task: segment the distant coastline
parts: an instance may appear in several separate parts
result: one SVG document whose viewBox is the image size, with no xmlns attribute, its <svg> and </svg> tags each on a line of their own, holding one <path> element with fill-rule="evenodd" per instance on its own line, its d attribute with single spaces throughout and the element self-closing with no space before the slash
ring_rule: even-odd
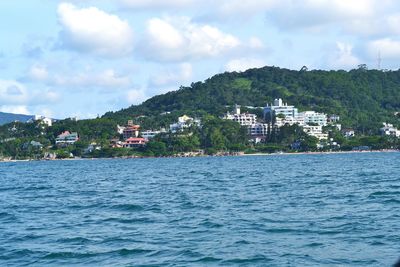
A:
<svg viewBox="0 0 400 267">
<path fill-rule="evenodd" d="M 55 159 L 48 160 L 42 159 L 27 159 L 17 160 L 13 159 L 7 160 L 0 160 L 0 163 L 21 162 L 27 162 L 50 161 L 71 161 L 94 160 L 101 160 L 110 159 L 108 160 L 117 159 L 146 159 L 171 158 L 193 158 L 216 157 L 240 157 L 263 156 L 276 156 L 299 155 L 318 155 L 341 154 L 354 154 L 377 153 L 396 153 L 400 152 L 400 150 L 392 149 L 385 149 L 383 150 L 378 150 L 356 151 L 331 151 L 309 152 L 298 152 L 264 153 L 251 153 L 247 154 L 242 152 L 234 153 L 224 153 L 212 155 L 195 155 L 191 156 L 187 155 L 158 156 L 136 156 L 114 157 L 92 158 L 85 158 L 77 157 L 73 158 Z"/>
</svg>

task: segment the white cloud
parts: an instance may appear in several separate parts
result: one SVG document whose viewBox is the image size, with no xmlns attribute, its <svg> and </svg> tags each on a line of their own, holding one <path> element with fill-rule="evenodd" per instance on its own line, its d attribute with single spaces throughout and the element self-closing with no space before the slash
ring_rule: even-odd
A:
<svg viewBox="0 0 400 267">
<path fill-rule="evenodd" d="M 58 11 L 59 21 L 63 28 L 61 35 L 63 46 L 69 47 L 79 51 L 92 53 L 105 56 L 121 56 L 126 55 L 132 52 L 133 44 L 133 33 L 127 21 L 121 20 L 118 16 L 109 14 L 95 7 L 84 8 L 80 9 L 69 3 L 61 3 L 58 7 Z"/>
<path fill-rule="evenodd" d="M 29 111 L 27 106 L 21 105 L 17 105 L 13 106 L 9 105 L 2 105 L 4 106 L 0 106 L 0 111 L 3 112 L 9 113 L 20 114 L 31 115 L 31 113 Z"/>
<path fill-rule="evenodd" d="M 255 68 L 259 68 L 265 66 L 266 64 L 263 60 L 259 59 L 249 58 L 242 58 L 238 59 L 235 59 L 228 62 L 225 66 L 225 70 L 229 72 L 233 72 L 235 71 L 240 72 L 244 71 L 248 69 Z"/>
<path fill-rule="evenodd" d="M 241 44 L 240 40 L 233 35 L 222 32 L 218 28 L 208 25 L 204 25 L 193 23 L 189 18 L 183 17 L 178 18 L 168 18 L 166 19 L 154 18 L 148 21 L 147 26 L 145 39 L 142 44 L 142 50 L 148 58 L 158 61 L 180 61 L 190 59 L 198 59 L 219 56 L 239 47 Z"/>
<path fill-rule="evenodd" d="M 129 87 L 131 85 L 131 81 L 130 77 L 126 76 L 120 75 L 113 69 L 107 69 L 103 71 L 97 72 L 92 72 L 90 67 L 86 70 L 75 73 L 49 73 L 47 67 L 34 65 L 31 68 L 28 75 L 31 80 L 35 81 L 42 82 L 50 86 L 64 87 L 68 86 L 79 87 L 87 87 L 108 88 L 112 88 L 117 89 Z"/>
<path fill-rule="evenodd" d="M 29 77 L 34 80 L 40 81 L 47 80 L 48 78 L 48 72 L 46 67 L 44 66 L 35 65 L 33 66 L 32 66 L 29 72 Z"/>
<path fill-rule="evenodd" d="M 126 94 L 125 99 L 127 103 L 132 104 L 139 104 L 146 100 L 147 98 L 146 94 L 143 89 L 132 89 L 126 92 Z"/>
<path fill-rule="evenodd" d="M 194 4 L 196 2 L 193 0 L 119 0 L 120 5 L 124 7 L 138 9 L 156 9 L 177 8 L 188 7 Z"/>
<path fill-rule="evenodd" d="M 113 69 L 109 69 L 98 73 L 83 73 L 68 75 L 55 74 L 48 83 L 52 85 L 63 86 L 90 87 L 111 88 L 120 89 L 118 88 L 130 86 L 131 81 L 128 76 L 124 76 L 118 75 Z"/>
<path fill-rule="evenodd" d="M 224 19 L 228 18 L 233 19 L 240 20 L 244 18 L 248 18 L 253 16 L 256 14 L 264 12 L 271 9 L 276 6 L 278 6 L 280 2 L 285 0 L 278 1 L 276 0 L 245 0 L 247 1 L 239 0 L 224 0 L 220 1 L 214 12 L 216 12 L 216 16 Z"/>
<path fill-rule="evenodd" d="M 248 46 L 252 49 L 263 49 L 265 47 L 263 42 L 257 37 L 253 37 L 255 36 L 251 37 L 249 41 L 249 45 Z"/>
<path fill-rule="evenodd" d="M 0 107 L 13 113 L 17 111 L 25 110 L 21 107 L 30 106 L 34 106 L 44 104 L 56 103 L 59 99 L 59 95 L 55 92 L 50 90 L 35 90 L 27 89 L 26 86 L 16 81 L 10 80 L 0 80 Z"/>
<path fill-rule="evenodd" d="M 51 109 L 47 108 L 40 107 L 32 109 L 33 114 L 40 115 L 51 118 L 54 118 L 54 113 Z"/>
<path fill-rule="evenodd" d="M 328 62 L 327 62 L 329 67 L 335 69 L 349 69 L 356 68 L 359 63 L 360 65 L 360 61 L 353 53 L 353 46 L 350 44 L 345 43 L 341 42 L 337 42 L 336 45 L 336 50 L 331 57 L 328 58 Z"/>
<path fill-rule="evenodd" d="M 193 74 L 192 65 L 188 63 L 183 63 L 178 66 L 179 67 L 175 67 L 168 69 L 164 69 L 158 73 L 150 77 L 149 85 L 152 87 L 171 86 L 173 85 L 178 86 L 185 82 L 189 81 L 192 77 Z"/>
<path fill-rule="evenodd" d="M 27 89 L 22 84 L 12 80 L 0 80 L 0 105 L 9 104 L 23 104 L 29 101 L 29 94 Z"/>
<path fill-rule="evenodd" d="M 368 53 L 371 58 L 376 58 L 380 52 L 382 58 L 391 59 L 400 59 L 400 41 L 391 39 L 392 38 L 384 38 L 379 40 L 371 41 L 367 46 L 367 51 Z"/>
<path fill-rule="evenodd" d="M 315 28 L 319 28 L 331 23 L 337 23 L 344 26 L 352 20 L 369 19 L 372 17 L 379 4 L 378 0 L 363 0 L 362 2 L 355 0 L 308 0 L 302 1 L 286 0 L 282 0 L 279 4 L 272 9 L 267 14 L 267 18 L 276 23 L 278 27 L 282 29 Z"/>
</svg>

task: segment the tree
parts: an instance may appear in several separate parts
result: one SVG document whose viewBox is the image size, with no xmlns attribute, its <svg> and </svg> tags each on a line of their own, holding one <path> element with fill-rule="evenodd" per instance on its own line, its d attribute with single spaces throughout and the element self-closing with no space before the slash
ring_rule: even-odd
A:
<svg viewBox="0 0 400 267">
<path fill-rule="evenodd" d="M 146 152 L 153 154 L 155 156 L 163 156 L 167 154 L 167 148 L 165 143 L 164 142 L 152 141 L 148 143 L 147 142 L 146 148 Z"/>
</svg>

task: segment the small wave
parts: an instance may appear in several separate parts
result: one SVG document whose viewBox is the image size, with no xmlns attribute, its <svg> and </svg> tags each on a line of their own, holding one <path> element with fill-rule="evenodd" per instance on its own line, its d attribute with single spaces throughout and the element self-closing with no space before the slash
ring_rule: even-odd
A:
<svg viewBox="0 0 400 267">
<path fill-rule="evenodd" d="M 382 196 L 389 196 L 396 195 L 400 195 L 400 192 L 396 191 L 377 191 L 372 193 L 367 197 L 370 198 L 374 198 Z"/>
<path fill-rule="evenodd" d="M 383 246 L 387 244 L 384 243 L 379 241 L 376 241 L 369 243 L 373 246 Z"/>
<path fill-rule="evenodd" d="M 83 244 L 88 243 L 92 240 L 90 240 L 86 238 L 80 237 L 74 237 L 72 238 L 62 238 L 57 240 L 57 242 L 64 243 Z"/>
<path fill-rule="evenodd" d="M 200 258 L 204 257 L 204 255 L 195 251 L 189 250 L 190 249 L 186 249 L 182 251 L 178 254 L 180 255 L 192 258 Z"/>
<path fill-rule="evenodd" d="M 304 246 L 307 247 L 311 247 L 312 248 L 317 247 L 321 247 L 325 244 L 317 242 L 313 242 L 308 244 Z"/>
<path fill-rule="evenodd" d="M 206 256 L 192 262 L 201 263 L 216 263 L 221 261 L 222 259 L 217 258 L 210 256 Z"/>
<path fill-rule="evenodd" d="M 30 255 L 35 253 L 34 251 L 27 249 L 23 249 L 21 250 L 14 250 L 9 253 L 3 253 L 3 251 L 0 255 L 0 259 L 2 260 L 6 260 L 20 258 L 26 257 Z"/>
<path fill-rule="evenodd" d="M 24 191 L 32 191 L 47 190 L 52 189 L 52 187 L 46 186 L 32 186 L 24 188 Z"/>
<path fill-rule="evenodd" d="M 102 221 L 105 222 L 114 222 L 126 224 L 137 223 L 153 223 L 154 221 L 154 220 L 147 218 L 143 217 L 145 218 L 128 218 L 130 219 L 122 218 L 108 218 Z"/>
<path fill-rule="evenodd" d="M 270 262 L 273 260 L 263 255 L 256 255 L 248 258 L 237 258 L 223 261 L 222 264 L 248 264 L 265 263 Z"/>
<path fill-rule="evenodd" d="M 140 211 L 144 210 L 143 206 L 135 204 L 119 204 L 111 207 L 113 209 L 125 211 Z"/>
<path fill-rule="evenodd" d="M 272 229 L 267 229 L 266 232 L 271 233 L 287 233 L 298 232 L 302 232 L 302 230 L 286 228 L 270 228 Z"/>
<path fill-rule="evenodd" d="M 223 227 L 223 225 L 218 223 L 217 223 L 207 220 L 204 221 L 199 224 L 208 228 L 219 228 Z"/>
<path fill-rule="evenodd" d="M 12 214 L 5 212 L 0 212 L 0 221 L 7 222 L 11 221 L 15 222 L 17 219 L 17 217 L 13 214 Z"/>
<path fill-rule="evenodd" d="M 240 245 L 244 245 L 249 244 L 251 243 L 245 240 L 239 240 L 241 241 L 236 241 L 235 244 Z"/>
<path fill-rule="evenodd" d="M 383 201 L 383 203 L 388 204 L 400 204 L 400 200 L 396 199 L 392 199 L 394 198 Z"/>
<path fill-rule="evenodd" d="M 153 252 L 153 250 L 141 249 L 138 248 L 134 249 L 128 249 L 124 248 L 116 251 L 113 252 L 115 252 L 122 256 L 134 255 L 141 254 L 145 254 Z"/>
<path fill-rule="evenodd" d="M 85 253 L 67 252 L 53 252 L 44 256 L 43 259 L 49 260 L 50 258 L 51 260 L 58 259 L 71 259 L 71 258 L 75 259 L 79 259 L 93 257 L 100 255 L 97 253 Z"/>
</svg>

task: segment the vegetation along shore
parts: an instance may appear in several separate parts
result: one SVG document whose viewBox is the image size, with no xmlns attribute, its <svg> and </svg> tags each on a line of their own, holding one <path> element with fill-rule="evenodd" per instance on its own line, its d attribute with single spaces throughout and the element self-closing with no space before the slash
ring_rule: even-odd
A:
<svg viewBox="0 0 400 267">
<path fill-rule="evenodd" d="M 109 112 L 98 118 L 82 120 L 75 118 L 56 120 L 37 115 L 26 121 L 15 121 L 0 126 L 0 159 L 7 160 L 86 158 L 151 157 L 256 154 L 283 153 L 396 150 L 400 147 L 400 71 L 391 71 L 369 70 L 362 64 L 359 68 L 349 71 L 310 71 L 304 68 L 298 71 L 271 67 L 267 67 L 245 71 L 219 74 L 202 82 L 193 83 L 188 87 L 182 87 L 178 90 L 154 97 L 140 104 L 115 112 Z"/>
</svg>

